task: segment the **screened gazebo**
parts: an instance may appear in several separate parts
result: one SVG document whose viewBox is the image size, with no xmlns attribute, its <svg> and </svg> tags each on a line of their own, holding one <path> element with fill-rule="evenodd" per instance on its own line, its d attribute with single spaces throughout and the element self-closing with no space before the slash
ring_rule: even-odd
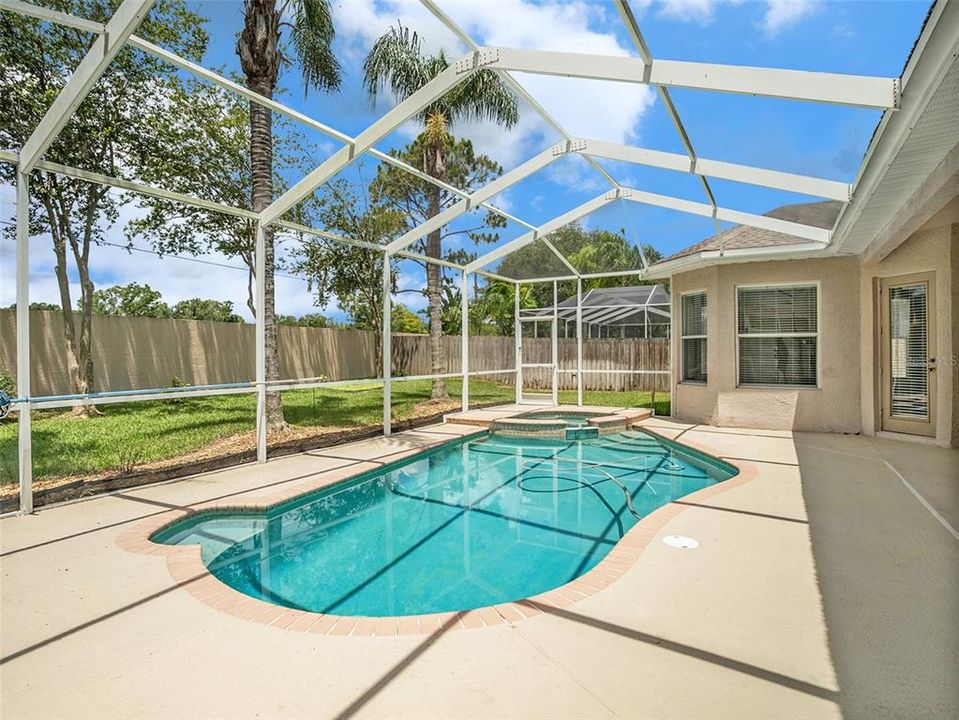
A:
<svg viewBox="0 0 959 720">
<path fill-rule="evenodd" d="M 635 338 L 670 337 L 670 293 L 663 284 L 591 289 L 584 293 L 580 305 L 576 294 L 550 307 L 521 310 L 521 321 L 532 324 L 534 337 L 539 335 L 539 325 L 554 318 L 557 322 L 557 331 L 562 338 L 575 337 L 577 310 L 581 306 L 583 334 L 585 338 Z"/>
</svg>

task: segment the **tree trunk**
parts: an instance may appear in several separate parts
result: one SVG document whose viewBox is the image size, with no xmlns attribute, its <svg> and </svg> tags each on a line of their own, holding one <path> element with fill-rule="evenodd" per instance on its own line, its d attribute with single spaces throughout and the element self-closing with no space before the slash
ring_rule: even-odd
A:
<svg viewBox="0 0 959 720">
<path fill-rule="evenodd" d="M 252 187 L 252 210 L 259 213 L 273 201 L 272 160 L 272 116 L 270 110 L 251 102 L 250 115 L 251 131 Z M 274 234 L 271 227 L 267 227 L 265 234 L 265 271 L 263 280 L 265 293 L 264 313 L 266 373 L 267 381 L 278 380 L 280 375 L 275 317 L 275 280 L 274 273 L 275 255 Z M 283 414 L 280 392 L 268 392 L 266 396 L 267 426 L 269 431 L 283 430 L 286 426 Z M 253 90 L 268 97 L 272 97 L 272 91 L 262 79 L 251 79 L 250 86 Z"/>
<path fill-rule="evenodd" d="M 85 208 L 82 241 L 82 245 L 78 245 L 75 238 L 71 238 L 80 284 L 80 311 L 81 317 L 80 340 L 78 346 L 78 358 L 83 385 L 87 388 L 85 392 L 94 392 L 94 373 L 92 343 L 93 336 L 92 327 L 92 313 L 94 286 L 89 270 L 89 255 L 100 202 L 107 188 L 90 185 L 87 188 L 88 195 Z M 99 414 L 94 405 L 78 410 L 80 414 Z"/>
<path fill-rule="evenodd" d="M 377 269 L 380 281 L 369 284 L 367 302 L 370 308 L 370 314 L 373 328 L 376 333 L 375 354 L 375 365 L 377 369 L 382 368 L 384 349 L 383 337 L 384 325 L 383 308 L 384 298 L 382 288 L 382 274 L 384 270 L 383 264 L 387 260 L 383 258 L 378 262 L 374 262 L 374 272 L 369 275 L 370 280 L 377 275 Z M 358 278 L 356 284 L 363 285 L 362 279 Z"/>
<path fill-rule="evenodd" d="M 245 23 L 237 45 L 238 52 L 249 89 L 266 98 L 272 98 L 279 72 L 280 58 L 277 47 L 280 17 L 274 0 L 246 0 L 245 5 Z M 252 187 L 251 200 L 253 212 L 260 212 L 273 202 L 273 182 L 272 111 L 258 104 L 250 102 L 250 143 Z M 264 313 L 266 374 L 267 381 L 279 379 L 279 365 L 275 317 L 274 236 L 272 229 L 267 226 L 265 236 L 265 275 L 263 279 L 265 295 Z M 268 392 L 266 396 L 267 430 L 272 431 L 285 429 L 281 398 L 279 392 Z"/>
<path fill-rule="evenodd" d="M 445 351 L 443 343 L 442 314 L 442 267 L 433 263 L 426 263 L 427 291 L 429 315 L 429 342 L 432 374 L 442 374 L 446 372 Z M 442 180 L 445 170 L 441 147 L 430 147 L 427 152 L 426 172 L 434 178 Z M 441 228 L 427 234 L 426 253 L 428 257 L 440 259 L 442 255 L 441 240 Z M 429 206 L 428 211 L 429 219 L 440 213 L 440 188 L 431 185 L 428 189 Z M 432 380 L 431 400 L 447 400 L 448 396 L 444 377 Z"/>
<path fill-rule="evenodd" d="M 81 279 L 81 331 L 78 338 L 71 295 L 67 259 L 67 240 L 73 232 L 70 226 L 69 209 L 59 208 L 49 193 L 45 193 L 42 201 L 51 233 L 56 261 L 54 269 L 59 291 L 66 348 L 66 362 L 72 392 L 76 394 L 86 394 L 94 391 L 94 373 L 91 347 L 92 341 L 92 299 L 93 287 L 87 267 L 78 268 Z M 101 414 L 93 404 L 74 407 L 72 414 L 82 417 L 87 417 Z M 89 301 L 85 302 L 84 296 L 88 293 Z"/>
</svg>

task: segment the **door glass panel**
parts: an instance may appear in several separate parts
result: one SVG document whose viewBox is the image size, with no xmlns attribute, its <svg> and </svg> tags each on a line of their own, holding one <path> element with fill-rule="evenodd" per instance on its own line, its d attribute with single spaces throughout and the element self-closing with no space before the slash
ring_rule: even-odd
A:
<svg viewBox="0 0 959 720">
<path fill-rule="evenodd" d="M 891 409 L 891 414 L 896 417 L 927 419 L 929 415 L 927 329 L 927 287 L 925 283 L 891 287 L 889 297 Z"/>
</svg>

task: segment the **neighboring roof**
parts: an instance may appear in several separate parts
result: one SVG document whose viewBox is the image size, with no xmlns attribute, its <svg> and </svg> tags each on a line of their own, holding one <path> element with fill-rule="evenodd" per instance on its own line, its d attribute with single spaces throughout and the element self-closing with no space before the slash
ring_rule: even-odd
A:
<svg viewBox="0 0 959 720">
<path fill-rule="evenodd" d="M 582 304 L 584 308 L 592 306 L 625 305 L 631 304 L 638 305 L 670 305 L 670 295 L 665 286 L 657 284 L 655 285 L 640 285 L 592 289 L 584 293 Z M 576 307 L 576 296 L 572 296 L 558 303 L 558 307 Z"/>
<path fill-rule="evenodd" d="M 678 252 L 660 261 L 654 265 L 704 251 L 720 249 L 721 245 L 725 250 L 790 245 L 808 243 L 805 239 L 769 230 L 747 226 L 737 225 Z M 769 217 L 825 228 L 832 228 L 843 206 L 841 201 L 823 201 L 785 205 L 763 214 Z"/>
<path fill-rule="evenodd" d="M 592 289 L 584 293 L 582 298 L 583 322 L 588 324 L 607 325 L 616 325 L 669 324 L 670 293 L 664 285 L 655 284 Z M 557 303 L 557 314 L 560 319 L 570 319 L 575 317 L 577 302 L 575 295 Z M 546 308 L 526 309 L 521 312 L 523 317 L 552 317 L 553 307 Z"/>
</svg>

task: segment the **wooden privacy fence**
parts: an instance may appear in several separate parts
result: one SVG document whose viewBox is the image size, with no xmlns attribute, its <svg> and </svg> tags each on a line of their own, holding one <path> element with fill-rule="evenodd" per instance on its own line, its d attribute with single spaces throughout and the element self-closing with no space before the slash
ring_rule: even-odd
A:
<svg viewBox="0 0 959 720">
<path fill-rule="evenodd" d="M 669 375 L 664 372 L 669 370 L 669 342 L 667 338 L 599 339 L 584 339 L 582 367 L 584 388 L 590 390 L 644 390 L 667 391 L 669 387 Z M 558 344 L 559 389 L 576 389 L 577 348 L 576 339 L 559 339 Z M 551 359 L 551 341 L 547 338 L 523 338 L 523 363 L 549 363 Z M 551 387 L 551 368 L 524 368 L 524 387 L 535 389 L 547 389 Z M 636 374 L 621 372 L 626 371 L 661 371 L 657 374 Z"/>
<path fill-rule="evenodd" d="M 94 316 L 93 325 L 96 390 L 107 391 L 169 387 L 174 380 L 192 385 L 244 382 L 254 379 L 254 326 L 250 324 L 130 317 Z M 326 377 L 332 380 L 374 378 L 381 375 L 377 360 L 378 335 L 370 331 L 280 326 L 277 333 L 283 379 Z M 583 344 L 583 364 L 584 380 L 586 389 L 668 389 L 668 375 L 626 375 L 615 370 L 668 370 L 669 352 L 666 339 L 586 339 Z M 31 372 L 34 397 L 71 393 L 61 313 L 54 311 L 31 311 Z M 414 376 L 431 374 L 428 335 L 395 334 L 392 343 L 392 367 L 395 376 Z M 470 338 L 470 371 L 510 370 L 515 367 L 513 337 L 479 336 Z M 0 309 L 0 369 L 16 376 L 15 309 Z M 524 363 L 550 363 L 550 339 L 523 338 Z M 444 372 L 461 372 L 461 342 L 458 336 L 443 337 L 446 356 Z M 576 370 L 576 340 L 559 340 L 559 369 Z M 524 369 L 524 386 L 548 389 L 550 370 L 545 368 Z M 576 389 L 576 375 L 572 372 L 559 373 L 560 389 Z M 513 383 L 512 372 L 481 376 L 497 382 Z"/>
</svg>

